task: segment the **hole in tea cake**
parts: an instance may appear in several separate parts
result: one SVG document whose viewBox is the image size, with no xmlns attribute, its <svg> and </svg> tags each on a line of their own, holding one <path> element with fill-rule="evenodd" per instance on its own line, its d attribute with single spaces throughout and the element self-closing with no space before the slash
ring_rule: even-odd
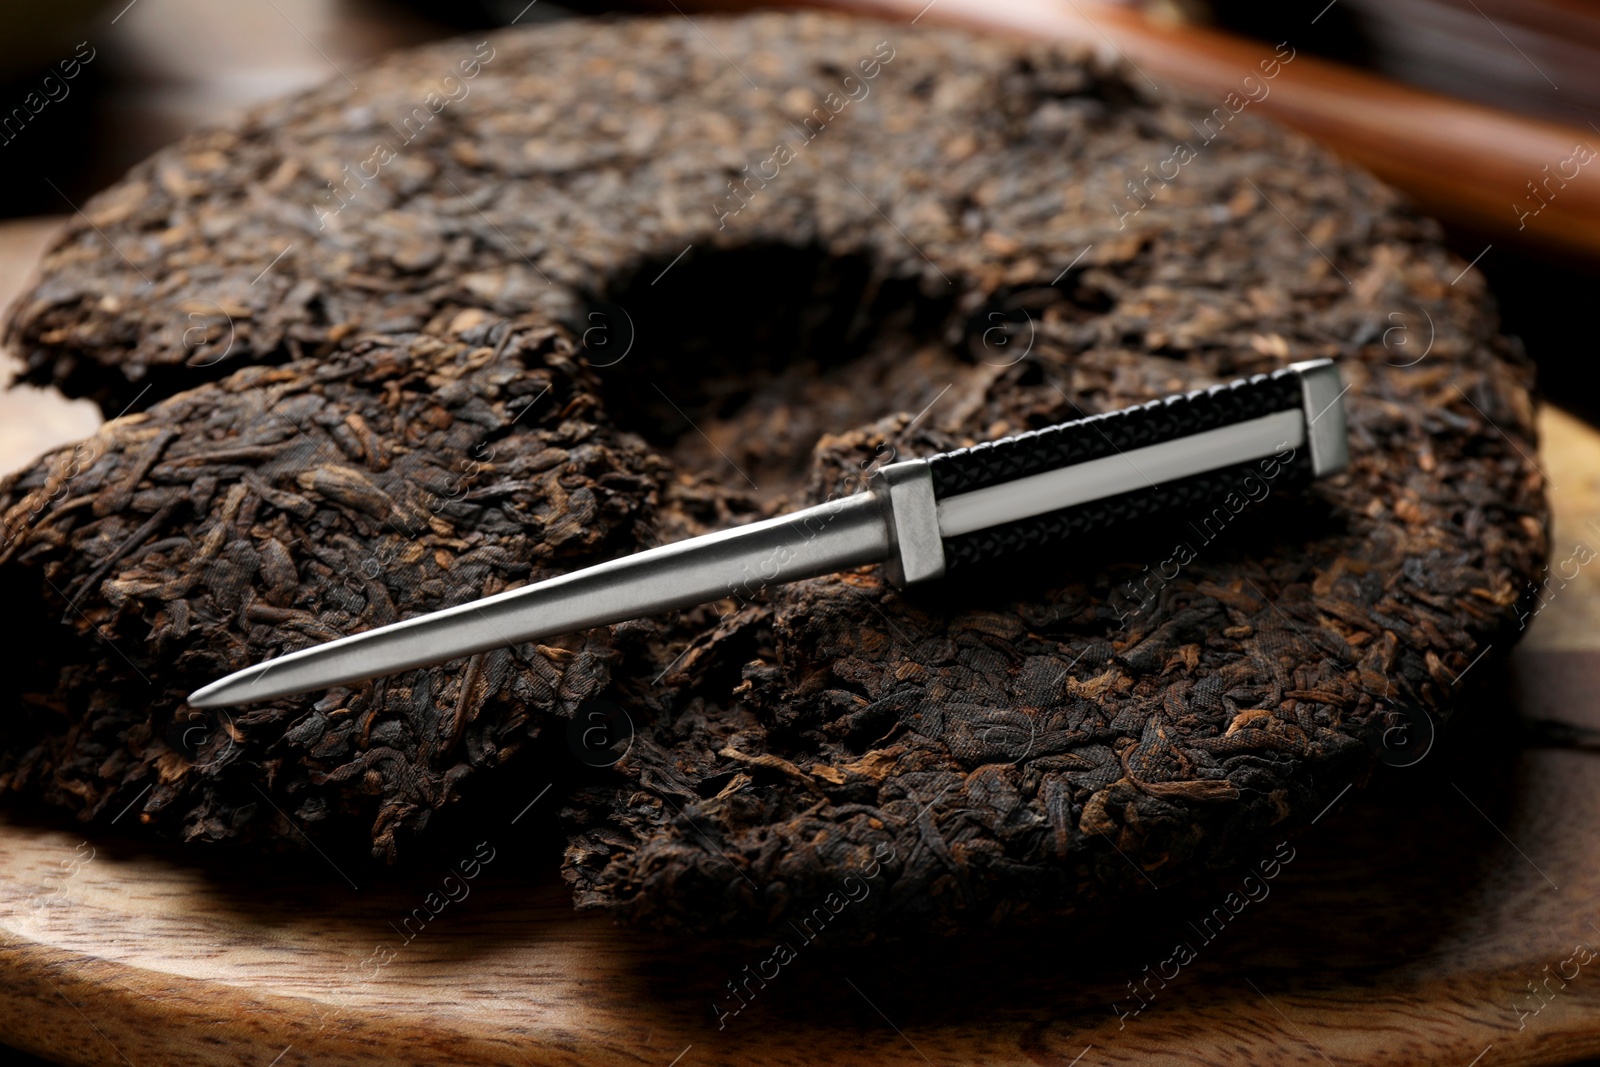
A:
<svg viewBox="0 0 1600 1067">
<path fill-rule="evenodd" d="M 574 329 L 583 336 L 583 354 L 600 377 L 608 415 L 618 426 L 639 434 L 689 469 L 704 472 L 731 487 L 765 498 L 792 491 L 804 476 L 811 448 L 823 434 L 843 432 L 899 410 L 916 411 L 973 366 L 971 358 L 942 339 L 955 311 L 958 293 L 925 295 L 918 279 L 885 277 L 867 254 L 833 255 L 821 247 L 760 244 L 732 250 L 691 250 L 681 258 L 644 261 L 589 301 Z"/>
</svg>

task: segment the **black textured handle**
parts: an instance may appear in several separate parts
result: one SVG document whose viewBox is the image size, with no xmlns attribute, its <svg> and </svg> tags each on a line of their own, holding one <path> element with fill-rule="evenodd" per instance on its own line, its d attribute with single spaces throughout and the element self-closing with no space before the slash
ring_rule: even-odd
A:
<svg viewBox="0 0 1600 1067">
<path fill-rule="evenodd" d="M 1190 435 L 1302 406 L 1300 377 L 1291 369 L 1282 370 L 1165 398 L 930 457 L 935 496 L 940 499 L 1022 477 Z"/>
<path fill-rule="evenodd" d="M 1288 410 L 1303 409 L 1302 379 L 1291 369 L 1248 378 L 931 457 L 929 461 L 935 498 L 942 499 L 1016 479 L 1184 437 Z M 1312 473 L 1310 449 L 1299 448 L 1292 457 L 1247 462 L 944 539 L 945 567 L 949 571 L 1140 519 L 1194 515 L 1229 499 L 1230 492 L 1244 499 L 1256 498 L 1256 484 L 1275 489 L 1309 483 Z"/>
</svg>

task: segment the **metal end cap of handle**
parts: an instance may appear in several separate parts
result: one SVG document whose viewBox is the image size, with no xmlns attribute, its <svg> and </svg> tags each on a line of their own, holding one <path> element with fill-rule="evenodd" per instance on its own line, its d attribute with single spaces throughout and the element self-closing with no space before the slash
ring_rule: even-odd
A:
<svg viewBox="0 0 1600 1067">
<path fill-rule="evenodd" d="M 946 565 L 930 465 L 924 460 L 910 460 L 887 465 L 874 472 L 869 483 L 870 489 L 879 502 L 889 532 L 890 550 L 884 564 L 886 576 L 897 586 L 902 587 L 940 578 L 945 574 Z"/>
<path fill-rule="evenodd" d="M 1313 475 L 1318 478 L 1341 472 L 1347 468 L 1349 461 L 1347 424 L 1343 398 L 1346 391 L 1337 368 L 1331 360 L 1320 359 L 1292 364 L 1289 369 L 1295 372 L 1300 379 L 1306 424 L 1306 436 L 1311 455 Z"/>
</svg>

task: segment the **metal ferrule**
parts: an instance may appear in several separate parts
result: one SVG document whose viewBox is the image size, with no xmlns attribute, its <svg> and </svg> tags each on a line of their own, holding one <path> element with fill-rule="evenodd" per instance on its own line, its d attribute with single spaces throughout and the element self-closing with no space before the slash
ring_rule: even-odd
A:
<svg viewBox="0 0 1600 1067">
<path fill-rule="evenodd" d="M 896 585 L 903 586 L 941 578 L 945 572 L 945 559 L 931 471 L 928 461 L 919 459 L 890 464 L 874 472 L 869 483 L 870 490 L 879 502 L 889 535 L 889 551 L 884 563 L 884 574 Z"/>
</svg>

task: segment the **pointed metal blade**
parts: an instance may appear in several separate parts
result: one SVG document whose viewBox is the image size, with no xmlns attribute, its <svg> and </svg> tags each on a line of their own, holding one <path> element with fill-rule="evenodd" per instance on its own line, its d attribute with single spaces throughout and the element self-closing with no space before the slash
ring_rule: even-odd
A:
<svg viewBox="0 0 1600 1067">
<path fill-rule="evenodd" d="M 659 547 L 500 594 L 294 652 L 235 673 L 193 692 L 188 699 L 194 707 L 214 707 L 273 699 L 442 662 L 488 650 L 736 596 L 748 599 L 762 588 L 879 561 L 889 554 L 890 536 L 879 502 L 869 491 L 776 518 Z"/>
</svg>

